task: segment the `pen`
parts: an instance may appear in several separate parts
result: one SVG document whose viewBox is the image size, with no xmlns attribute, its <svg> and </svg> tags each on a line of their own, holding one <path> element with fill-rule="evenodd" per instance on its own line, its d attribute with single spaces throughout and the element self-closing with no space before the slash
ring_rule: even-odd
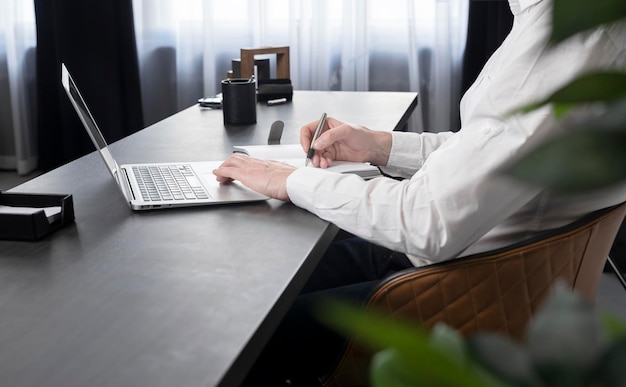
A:
<svg viewBox="0 0 626 387">
<path fill-rule="evenodd" d="M 287 99 L 285 98 L 280 98 L 276 99 L 272 99 L 267 101 L 267 105 L 272 106 L 287 103 Z"/>
<path fill-rule="evenodd" d="M 322 115 L 318 123 L 316 130 L 312 139 L 310 147 L 307 153 L 306 159 L 305 162 L 305 166 L 309 166 L 308 165 L 315 152 L 314 145 L 315 142 L 319 136 L 325 123 L 326 119 L 326 113 L 322 113 Z"/>
</svg>

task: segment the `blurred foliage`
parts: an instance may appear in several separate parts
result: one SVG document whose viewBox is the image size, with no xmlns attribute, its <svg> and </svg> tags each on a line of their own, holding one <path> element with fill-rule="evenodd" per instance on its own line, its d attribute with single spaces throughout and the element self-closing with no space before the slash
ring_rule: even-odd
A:
<svg viewBox="0 0 626 387">
<path fill-rule="evenodd" d="M 602 318 L 596 314 L 593 307 L 563 284 L 558 283 L 553 289 L 547 300 L 530 323 L 525 342 L 519 343 L 497 333 L 483 333 L 464 338 L 454 330 L 443 324 L 436 325 L 429 333 L 420 327 L 399 321 L 394 321 L 371 312 L 366 312 L 345 303 L 332 303 L 324 308 L 319 318 L 346 335 L 352 335 L 353 339 L 370 347 L 376 353 L 372 359 L 370 379 L 373 386 L 386 387 L 428 386 L 467 387 L 579 387 L 586 386 L 623 387 L 626 383 L 626 324 L 607 314 Z"/>
<path fill-rule="evenodd" d="M 372 361 L 370 380 L 375 387 L 425 386 L 492 387 L 589 386 L 626 387 L 626 324 L 609 315 L 599 317 L 590 306 L 563 285 L 558 284 L 542 308 L 531 321 L 525 342 L 520 344 L 497 334 L 480 334 L 464 339 L 455 331 L 444 325 L 439 325 L 429 332 L 413 325 L 395 321 L 342 304 L 329 305 L 320 315 L 321 319 L 358 342 L 370 345 L 377 352 Z M 626 181 L 626 71 L 613 70 L 582 74 L 544 100 L 519 109 L 513 114 L 524 114 L 545 105 L 551 105 L 563 134 L 537 146 L 503 171 L 507 174 L 527 183 L 535 184 L 560 193 L 579 193 L 605 188 Z M 604 24 L 624 21 L 626 17 L 626 0 L 554 0 L 551 44 L 556 45 L 574 35 Z"/>
<path fill-rule="evenodd" d="M 581 193 L 609 187 L 626 181 L 626 69 L 597 71 L 581 75 L 543 100 L 518 109 L 514 114 L 523 114 L 545 105 L 551 105 L 560 125 L 567 129 L 561 134 L 538 146 L 504 169 L 504 173 L 525 182 L 541 186 L 558 193 Z M 553 25 L 550 41 L 556 46 L 571 36 L 604 24 L 616 22 L 626 22 L 626 0 L 554 0 Z"/>
<path fill-rule="evenodd" d="M 626 17 L 626 1 L 620 0 L 599 0 L 595 1 L 585 0 L 558 0 L 554 1 L 553 20 L 553 28 L 552 35 L 550 40 L 555 44 L 559 43 L 571 36 L 576 34 L 601 25 L 617 21 Z"/>
</svg>

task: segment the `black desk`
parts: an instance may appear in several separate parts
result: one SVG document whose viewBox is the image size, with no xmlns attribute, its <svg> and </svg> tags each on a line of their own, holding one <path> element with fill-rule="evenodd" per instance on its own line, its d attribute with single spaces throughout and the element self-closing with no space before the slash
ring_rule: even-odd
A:
<svg viewBox="0 0 626 387">
<path fill-rule="evenodd" d="M 77 222 L 37 243 L 0 241 L 0 386 L 147 386 L 235 386 L 240 382 L 337 231 L 336 227 L 294 206 L 274 200 L 261 203 L 134 213 L 126 206 L 98 155 L 93 153 L 14 188 L 12 192 L 72 193 Z M 119 162 L 225 159 L 233 145 L 264 144 L 272 122 L 280 118 L 286 125 L 282 143 L 296 143 L 301 125 L 317 119 L 322 112 L 376 129 L 400 129 L 418 102 L 414 93 L 296 92 L 292 104 L 270 107 L 259 104 L 257 126 L 224 129 L 221 112 L 193 106 L 110 146 Z"/>
</svg>

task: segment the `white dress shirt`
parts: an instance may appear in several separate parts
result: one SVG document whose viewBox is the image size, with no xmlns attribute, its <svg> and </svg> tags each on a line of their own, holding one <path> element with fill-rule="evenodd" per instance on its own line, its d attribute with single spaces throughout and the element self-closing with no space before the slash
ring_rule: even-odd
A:
<svg viewBox="0 0 626 387">
<path fill-rule="evenodd" d="M 512 116 L 508 114 L 512 109 L 539 100 L 580 74 L 595 69 L 623 66 L 626 55 L 626 34 L 623 26 L 612 26 L 571 38 L 555 49 L 547 49 L 546 42 L 550 31 L 552 2 L 548 0 L 508 0 L 514 19 L 513 28 L 501 46 L 489 60 L 475 82 L 461 100 L 461 131 L 423 134 L 394 132 L 391 153 L 385 172 L 407 178 L 401 181 L 385 178 L 364 181 L 355 176 L 336 174 L 313 168 L 298 169 L 287 179 L 287 191 L 292 202 L 347 231 L 377 244 L 406 253 L 413 264 L 417 266 L 502 247 L 527 238 L 540 231 L 566 224 L 585 214 L 626 200 L 626 189 L 613 189 L 586 195 L 558 197 L 539 188 L 526 185 L 495 173 L 497 169 L 548 136 L 554 135 L 554 120 L 550 106 L 522 115 Z"/>
</svg>

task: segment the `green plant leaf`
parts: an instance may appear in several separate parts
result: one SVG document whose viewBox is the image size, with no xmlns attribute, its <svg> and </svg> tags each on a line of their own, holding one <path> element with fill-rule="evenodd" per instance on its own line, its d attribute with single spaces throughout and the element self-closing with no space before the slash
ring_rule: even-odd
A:
<svg viewBox="0 0 626 387">
<path fill-rule="evenodd" d="M 569 112 L 577 106 L 575 104 L 567 103 L 554 103 L 553 106 L 554 113 L 555 117 L 560 118 L 564 116 Z"/>
<path fill-rule="evenodd" d="M 375 312 L 364 313 L 360 308 L 344 302 L 336 301 L 329 301 L 320 307 L 317 314 L 319 320 L 347 336 L 353 336 L 356 341 L 369 347 L 374 350 L 379 350 L 389 347 L 395 347 L 405 354 L 414 352 L 414 348 L 423 346 L 429 341 L 428 334 L 420 327 L 407 324 L 403 322 L 396 322 L 389 320 Z"/>
<path fill-rule="evenodd" d="M 413 371 L 411 364 L 407 363 L 405 357 L 394 348 L 388 348 L 375 354 L 372 360 L 371 373 L 371 381 L 373 386 L 398 387 L 431 386 L 437 386 L 439 382 L 438 378 L 428 374 L 424 374 Z"/>
<path fill-rule="evenodd" d="M 447 353 L 432 345 L 428 333 L 420 327 L 401 321 L 392 321 L 372 311 L 365 313 L 354 306 L 339 302 L 329 302 L 322 307 L 317 315 L 324 322 L 359 343 L 368 345 L 375 350 L 393 348 L 395 353 L 386 355 L 393 357 L 400 356 L 404 365 L 414 373 L 424 380 L 437 381 L 441 386 L 476 387 L 503 386 L 496 379 L 489 377 L 485 371 L 469 365 L 466 361 L 460 365 L 456 355 L 451 356 Z M 384 378 L 385 374 L 394 378 L 392 383 L 401 383 L 395 378 L 402 374 L 393 370 L 373 370 L 379 378 Z M 377 386 L 388 386 L 382 380 Z M 381 361 L 382 367 L 389 363 Z"/>
<path fill-rule="evenodd" d="M 598 72 L 583 74 L 555 92 L 548 98 L 548 102 L 569 103 L 584 103 L 615 100 L 626 97 L 626 73 L 611 71 Z"/>
<path fill-rule="evenodd" d="M 371 374 L 371 381 L 373 385 L 378 386 L 386 385 L 390 387 L 402 387 L 417 386 L 420 384 L 419 377 L 416 373 L 410 371 L 410 365 L 406 363 L 404 358 L 396 349 L 390 348 L 376 353 L 372 359 Z"/>
<path fill-rule="evenodd" d="M 596 1 L 584 0 L 555 0 L 553 10 L 553 28 L 550 41 L 555 44 L 575 34 L 598 26 L 604 24 L 614 22 L 626 17 L 626 2 L 622 0 L 600 0 Z"/>
<path fill-rule="evenodd" d="M 371 377 L 372 386 L 377 387 L 415 387 L 419 386 L 430 387 L 452 387 L 456 386 L 477 387 L 509 387 L 501 383 L 482 369 L 472 368 L 476 373 L 482 375 L 475 378 L 471 377 L 464 379 L 455 377 L 451 378 L 450 374 L 468 375 L 469 370 L 459 372 L 459 370 L 450 367 L 444 374 L 438 368 L 437 372 L 431 372 L 431 367 L 428 362 L 423 363 L 420 370 L 416 369 L 413 363 L 407 362 L 407 358 L 394 348 L 388 348 L 375 354 L 372 360 Z"/>
<path fill-rule="evenodd" d="M 437 350 L 448 355 L 455 362 L 460 365 L 465 365 L 467 362 L 465 343 L 463 337 L 456 331 L 447 325 L 442 323 L 437 323 L 430 332 L 430 338 L 429 342 L 432 347 Z"/>
<path fill-rule="evenodd" d="M 539 379 L 534 370 L 530 355 L 525 349 L 506 337 L 496 334 L 490 334 L 484 333 L 475 335 L 469 338 L 467 342 L 468 351 L 471 358 L 481 365 L 492 372 L 502 380 L 509 383 L 513 386 L 527 387 L 539 385 Z"/>
<path fill-rule="evenodd" d="M 606 349 L 608 344 L 600 323 L 600 319 L 595 313 L 593 307 L 563 284 L 558 282 L 542 307 L 530 323 L 527 334 L 527 346 L 536 370 L 547 385 L 553 386 L 578 385 L 584 382 Z"/>
<path fill-rule="evenodd" d="M 504 173 L 524 182 L 540 186 L 557 193 L 581 193 L 609 187 L 626 179 L 626 131 L 613 131 L 585 129 L 570 131 L 540 145 L 525 155 L 515 163 L 504 168 Z"/>
<path fill-rule="evenodd" d="M 613 71 L 601 71 L 581 75 L 553 93 L 545 99 L 541 101 L 527 105 L 515 110 L 512 114 L 529 112 L 549 103 L 555 104 L 555 108 L 557 116 L 561 116 L 577 104 L 585 103 L 604 102 L 614 101 L 626 97 L 626 73 Z"/>
<path fill-rule="evenodd" d="M 626 322 L 620 320 L 612 314 L 607 312 L 605 312 L 600 315 L 603 328 L 607 335 L 610 340 L 617 340 L 626 337 Z"/>
</svg>

